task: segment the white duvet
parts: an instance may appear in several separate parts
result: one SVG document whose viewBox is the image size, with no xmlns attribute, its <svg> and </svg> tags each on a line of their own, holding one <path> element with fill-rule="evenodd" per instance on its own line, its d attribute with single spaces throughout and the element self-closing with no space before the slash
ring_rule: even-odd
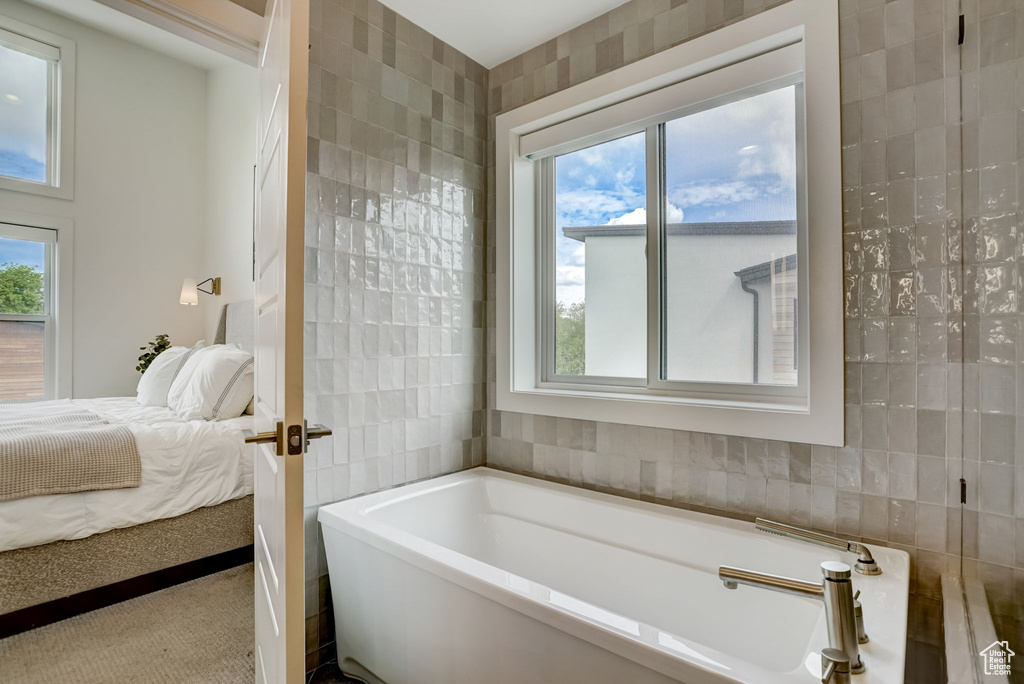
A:
<svg viewBox="0 0 1024 684">
<path fill-rule="evenodd" d="M 205 506 L 211 506 L 251 494 L 253 490 L 252 448 L 244 445 L 240 431 L 252 427 L 252 416 L 219 421 L 185 420 L 178 418 L 169 408 L 137 405 L 135 397 L 73 400 L 75 404 L 98 414 L 110 422 L 126 424 L 134 434 L 141 457 L 142 485 L 137 488 L 30 497 L 0 503 L 0 552 L 57 541 L 82 538 L 98 533 L 180 515 Z"/>
</svg>

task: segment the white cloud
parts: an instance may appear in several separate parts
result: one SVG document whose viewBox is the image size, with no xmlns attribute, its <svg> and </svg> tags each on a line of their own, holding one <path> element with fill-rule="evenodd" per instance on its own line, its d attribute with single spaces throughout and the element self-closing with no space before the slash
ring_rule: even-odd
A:
<svg viewBox="0 0 1024 684">
<path fill-rule="evenodd" d="M 646 210 L 643 206 L 629 212 L 613 218 L 608 221 L 605 225 L 636 225 L 646 223 Z"/>
<path fill-rule="evenodd" d="M 710 217 L 716 207 L 750 202 L 793 191 L 796 172 L 794 137 L 796 118 L 794 88 L 790 86 L 668 122 L 670 198 L 680 206 L 704 220 Z M 707 215 L 697 208 L 710 209 Z"/>
<path fill-rule="evenodd" d="M 46 154 L 45 140 L 46 122 L 46 64 L 44 60 L 4 47 L 0 45 L 0 149 L 24 154 L 38 161 L 44 161 Z"/>
<path fill-rule="evenodd" d="M 581 266 L 558 265 L 556 269 L 556 299 L 567 304 L 573 304 L 585 301 L 585 268 Z"/>
<path fill-rule="evenodd" d="M 756 146 L 751 151 L 746 148 L 740 151 L 741 158 L 737 167 L 736 177 L 740 179 L 754 178 L 771 175 L 775 177 L 771 188 L 766 188 L 769 192 L 774 188 L 790 188 L 795 185 L 796 165 L 793 144 L 775 142 L 764 147 Z"/>
<path fill-rule="evenodd" d="M 595 217 L 626 212 L 635 201 L 633 197 L 628 198 L 610 191 L 596 191 L 588 189 L 581 190 L 560 191 L 557 196 L 557 208 L 560 218 L 560 225 L 593 225 Z"/>
<path fill-rule="evenodd" d="M 706 206 L 723 205 L 752 200 L 758 198 L 759 192 L 757 188 L 743 181 L 732 181 L 709 184 L 694 184 L 672 188 L 671 193 L 672 201 L 684 208 L 701 205 Z"/>
<path fill-rule="evenodd" d="M 580 266 L 560 265 L 556 269 L 556 279 L 559 285 L 585 285 L 585 268 Z"/>
<path fill-rule="evenodd" d="M 605 225 L 638 225 L 645 224 L 647 219 L 646 207 L 639 207 L 629 212 L 609 220 Z M 671 202 L 667 202 L 667 223 L 681 223 L 684 218 L 684 214 L 683 209 Z"/>
<path fill-rule="evenodd" d="M 581 266 L 585 265 L 585 242 L 579 245 L 572 253 L 570 257 L 572 265 L 576 265 Z"/>
</svg>

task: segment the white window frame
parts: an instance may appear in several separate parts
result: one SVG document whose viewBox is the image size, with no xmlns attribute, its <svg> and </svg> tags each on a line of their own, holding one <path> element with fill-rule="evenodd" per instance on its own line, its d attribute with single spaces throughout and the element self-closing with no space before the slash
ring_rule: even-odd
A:
<svg viewBox="0 0 1024 684">
<path fill-rule="evenodd" d="M 74 233 L 73 220 L 21 212 L 0 210 L 0 237 L 11 237 L 46 242 L 46 287 L 48 291 L 47 311 L 42 315 L 10 314 L 0 313 L 0 320 L 29 321 L 40 321 L 45 323 L 44 399 L 71 398 L 73 393 L 72 361 L 73 357 L 73 291 Z"/>
<path fill-rule="evenodd" d="M 498 410 L 840 446 L 844 443 L 841 160 L 837 0 L 796 0 L 496 117 L 497 263 L 496 406 Z M 798 244 L 801 353 L 798 387 L 660 382 L 660 301 L 658 188 L 648 188 L 648 262 L 648 378 L 638 380 L 550 377 L 547 346 L 553 343 L 546 322 L 551 305 L 542 294 L 553 293 L 549 271 L 551 226 L 543 227 L 552 198 L 550 172 L 542 159 L 647 129 L 648 164 L 657 164 L 658 142 L 654 127 L 669 119 L 720 104 L 760 83 L 766 91 L 786 83 L 802 82 L 803 111 L 798 107 L 798 127 L 804 125 L 806 146 L 798 149 Z"/>
<path fill-rule="evenodd" d="M 0 175 L 0 189 L 22 192 L 64 199 L 73 200 L 75 79 L 76 61 L 76 43 L 72 40 L 15 20 L 0 14 L 0 43 L 10 44 L 13 48 L 54 61 L 51 65 L 48 76 L 47 137 L 46 182 L 41 182 Z"/>
</svg>

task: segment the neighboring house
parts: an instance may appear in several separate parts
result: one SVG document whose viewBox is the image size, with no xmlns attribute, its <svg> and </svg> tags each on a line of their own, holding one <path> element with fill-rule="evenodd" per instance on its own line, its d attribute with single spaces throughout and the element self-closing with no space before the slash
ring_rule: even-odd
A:
<svg viewBox="0 0 1024 684">
<path fill-rule="evenodd" d="M 1009 647 L 1007 641 L 996 641 L 981 651 L 979 654 L 984 660 L 984 671 L 985 675 L 1010 675 L 1012 657 L 1016 655 Z"/>
<path fill-rule="evenodd" d="M 0 401 L 23 399 L 44 399 L 44 377 L 45 335 L 43 323 L 0 320 L 0 368 L 4 369 L 0 379 Z"/>
<path fill-rule="evenodd" d="M 797 347 L 796 315 L 798 311 L 796 242 L 796 221 L 755 221 L 749 222 L 679 223 L 667 225 L 666 248 L 667 371 L 670 380 L 776 384 L 796 384 Z M 644 348 L 646 336 L 646 309 L 641 303 L 646 301 L 646 225 L 563 227 L 564 236 L 585 242 L 586 370 L 587 375 L 646 377 L 645 358 L 630 351 Z"/>
</svg>

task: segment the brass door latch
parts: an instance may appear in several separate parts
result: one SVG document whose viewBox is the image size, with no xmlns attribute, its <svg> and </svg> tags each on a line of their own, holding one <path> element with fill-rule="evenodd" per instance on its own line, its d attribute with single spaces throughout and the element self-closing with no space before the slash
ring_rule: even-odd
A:
<svg viewBox="0 0 1024 684">
<path fill-rule="evenodd" d="M 276 430 L 272 432 L 255 433 L 251 430 L 243 430 L 244 441 L 248 444 L 262 444 L 277 443 L 276 454 L 284 456 L 286 447 L 288 455 L 296 455 L 304 453 L 308 449 L 309 441 L 332 435 L 332 430 L 320 424 L 315 424 L 311 427 L 304 421 L 302 425 L 293 425 L 287 427 L 287 439 L 285 439 L 285 429 L 282 422 L 276 423 Z"/>
</svg>

